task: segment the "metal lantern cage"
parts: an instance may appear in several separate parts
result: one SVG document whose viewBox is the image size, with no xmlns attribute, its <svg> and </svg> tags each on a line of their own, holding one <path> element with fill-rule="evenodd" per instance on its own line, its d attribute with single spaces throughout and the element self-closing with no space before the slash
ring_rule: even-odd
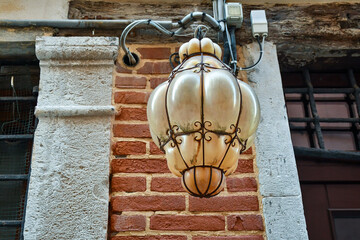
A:
<svg viewBox="0 0 360 240">
<path fill-rule="evenodd" d="M 240 11 L 232 11 L 224 17 L 225 8 L 224 1 L 220 0 L 214 6 L 214 17 L 202 12 L 192 12 L 176 23 L 172 23 L 169 29 L 165 28 L 162 23 L 148 19 L 137 20 L 129 24 L 122 33 L 120 39 L 120 44 L 125 54 L 124 63 L 130 66 L 135 66 L 138 62 L 138 58 L 126 45 L 126 38 L 130 31 L 136 27 L 143 27 L 152 26 L 162 33 L 170 37 L 185 37 L 190 35 L 184 31 L 194 22 L 199 21 L 206 23 L 213 29 L 223 35 L 224 45 L 223 63 L 220 59 L 222 55 L 220 46 L 205 37 L 208 27 L 204 25 L 198 25 L 195 31 L 194 38 L 180 47 L 179 52 L 180 63 L 171 73 L 168 80 L 157 87 L 152 93 L 148 101 L 147 112 L 151 135 L 155 143 L 166 155 L 168 166 L 171 172 L 182 178 L 182 183 L 184 187 L 191 195 L 199 197 L 211 197 L 219 194 L 224 187 L 225 177 L 236 171 L 239 155 L 252 145 L 260 117 L 260 109 L 258 100 L 255 93 L 248 84 L 236 78 L 237 72 L 252 69 L 261 61 L 263 54 L 264 42 L 268 32 L 266 18 L 264 10 L 251 11 L 252 35 L 259 43 L 259 58 L 253 65 L 245 67 L 237 66 L 237 59 L 235 35 L 235 28 L 241 26 L 242 12 L 241 4 L 236 4 L 235 8 Z M 233 19 L 234 12 L 240 22 L 228 27 L 228 20 Z M 172 58 L 175 54 L 170 55 L 170 65 Z M 234 5 L 225 5 L 233 9 Z"/>
<path fill-rule="evenodd" d="M 197 39 L 199 48 L 197 52 L 185 55 L 180 65 L 173 70 L 167 81 L 157 87 L 150 97 L 148 105 L 148 116 L 151 134 L 154 141 L 160 149 L 166 153 L 169 169 L 176 175 L 182 177 L 183 187 L 192 195 L 198 197 L 211 197 L 219 194 L 224 187 L 225 176 L 234 172 L 237 166 L 238 158 L 241 153 L 251 146 L 259 120 L 259 105 L 256 95 L 247 84 L 237 79 L 231 68 L 222 62 L 214 52 L 203 50 L 201 41 Z"/>
</svg>

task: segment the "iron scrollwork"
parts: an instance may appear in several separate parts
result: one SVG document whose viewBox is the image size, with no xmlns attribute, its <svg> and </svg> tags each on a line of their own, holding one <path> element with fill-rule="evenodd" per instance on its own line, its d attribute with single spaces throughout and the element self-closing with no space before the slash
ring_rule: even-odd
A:
<svg viewBox="0 0 360 240">
<path fill-rule="evenodd" d="M 239 144 L 241 154 L 246 148 L 247 140 L 242 140 L 239 136 L 241 130 L 238 125 L 241 113 L 241 107 L 240 107 L 238 119 L 236 123 L 229 126 L 230 132 L 211 129 L 213 125 L 210 121 L 204 119 L 204 109 L 203 96 L 201 96 L 202 101 L 201 104 L 201 113 L 202 119 L 193 123 L 194 129 L 189 131 L 184 131 L 177 125 L 171 124 L 171 120 L 168 113 L 167 102 L 165 100 L 165 105 L 166 109 L 168 126 L 167 134 L 168 138 L 165 140 L 158 139 L 161 151 L 164 151 L 164 147 L 168 144 L 173 148 L 177 148 L 181 156 L 182 156 L 179 146 L 182 142 L 181 136 L 194 134 L 194 141 L 202 142 L 206 141 L 208 142 L 212 140 L 210 133 L 220 136 L 228 136 L 224 139 L 224 143 L 228 146 L 224 155 L 218 167 L 216 168 L 220 168 L 230 147 L 236 147 L 236 140 Z M 169 88 L 176 74 L 186 71 L 192 71 L 196 73 L 200 73 L 200 80 L 203 88 L 204 74 L 211 71 L 211 69 L 215 69 L 229 71 L 234 77 L 236 80 L 236 77 L 228 66 L 219 60 L 216 56 L 212 54 L 196 53 L 198 54 L 189 55 L 171 74 L 168 79 L 168 84 L 166 93 L 168 93 Z M 191 67 L 185 68 L 183 66 L 186 60 L 197 55 L 201 55 L 201 62 Z M 221 67 L 215 67 L 208 63 L 204 63 L 204 55 L 209 55 L 215 58 L 222 63 Z M 189 168 L 184 158 L 183 160 L 185 165 Z M 239 85 L 240 96 L 241 94 L 241 90 Z M 240 106 L 242 105 L 242 101 L 241 99 Z M 203 158 L 205 157 L 203 153 Z"/>
</svg>

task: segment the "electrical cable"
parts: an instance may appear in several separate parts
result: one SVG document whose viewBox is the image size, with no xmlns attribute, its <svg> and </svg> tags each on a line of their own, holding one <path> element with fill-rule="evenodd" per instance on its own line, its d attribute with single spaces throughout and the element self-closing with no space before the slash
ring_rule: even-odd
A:
<svg viewBox="0 0 360 240">
<path fill-rule="evenodd" d="M 201 33 L 202 38 L 204 38 L 206 35 L 209 29 L 206 25 L 198 25 L 194 32 L 194 37 L 195 39 L 198 35 L 199 30 Z"/>
<path fill-rule="evenodd" d="M 236 53 L 234 57 L 234 53 L 232 47 L 232 43 L 230 35 L 228 29 L 227 23 L 225 23 L 225 29 L 227 40 L 227 44 L 228 42 L 229 49 L 231 60 L 230 65 L 233 65 L 232 68 L 235 74 L 237 67 L 237 58 Z"/>
<path fill-rule="evenodd" d="M 167 35 L 172 36 L 176 33 L 173 32 L 168 30 L 159 24 L 155 22 L 150 19 L 146 19 L 148 20 L 139 20 L 135 21 L 127 26 L 124 30 L 120 38 L 120 43 L 122 48 L 125 52 L 129 59 L 130 64 L 136 64 L 136 60 L 129 50 L 129 48 L 127 48 L 125 43 L 128 33 L 134 28 L 139 25 L 150 25 L 154 27 L 161 32 Z"/>
<path fill-rule="evenodd" d="M 237 58 L 235 36 L 231 37 L 229 31 L 227 23 L 225 19 L 220 19 L 219 22 L 222 22 L 224 26 L 224 34 L 223 32 L 224 38 L 224 54 L 223 61 L 228 64 L 229 64 L 235 74 L 237 70 Z M 235 34 L 233 27 L 231 30 L 232 35 L 236 35 Z M 223 0 L 222 4 L 224 4 L 222 6 L 225 6 L 226 2 L 227 1 Z M 223 16 L 226 14 L 223 12 L 219 16 Z M 223 7 L 222 11 L 224 11 L 224 7 Z M 230 54 L 230 60 L 229 57 L 229 52 Z"/>
<path fill-rule="evenodd" d="M 239 70 L 248 70 L 252 69 L 258 64 L 259 64 L 262 59 L 263 55 L 264 43 L 266 37 L 264 34 L 262 37 L 262 41 L 261 43 L 258 35 L 256 38 L 259 45 L 260 53 L 260 55 L 258 59 L 253 65 L 247 67 L 241 68 L 241 66 Z"/>
<path fill-rule="evenodd" d="M 178 22 L 178 26 L 174 25 L 176 27 L 181 27 L 175 31 L 170 31 L 158 23 L 149 19 L 137 20 L 128 25 L 124 30 L 121 35 L 120 40 L 120 44 L 122 48 L 128 57 L 130 64 L 136 65 L 136 60 L 126 45 L 126 38 L 129 32 L 134 28 L 140 25 L 150 25 L 154 27 L 162 33 L 167 35 L 171 37 L 176 36 L 182 37 L 192 35 L 190 34 L 181 34 L 182 31 L 192 22 L 196 20 L 201 20 L 206 22 L 210 24 L 213 28 L 217 28 L 217 30 L 222 30 L 221 25 L 211 16 L 205 13 L 201 12 L 192 12 L 186 16 Z"/>
<path fill-rule="evenodd" d="M 175 31 L 171 31 L 167 29 L 160 24 L 150 19 L 137 20 L 128 25 L 124 30 L 121 35 L 120 40 L 120 44 L 122 48 L 128 57 L 130 64 L 136 64 L 136 60 L 126 45 L 126 38 L 129 32 L 134 28 L 140 25 L 150 25 L 158 30 L 162 33 L 171 37 L 176 36 L 182 37 L 192 35 L 191 33 L 187 34 L 180 34 L 192 21 L 198 20 L 202 20 L 210 24 L 214 28 L 219 31 L 225 32 L 225 35 L 227 40 L 226 49 L 224 48 L 224 59 L 228 50 L 229 50 L 231 59 L 230 65 L 232 65 L 232 68 L 235 74 L 237 70 L 237 66 L 236 45 L 234 50 L 233 48 L 232 39 L 231 39 L 228 27 L 225 21 L 221 20 L 224 24 L 224 29 L 221 24 L 208 14 L 200 12 L 194 12 L 189 14 L 183 18 L 178 26 L 175 23 L 174 27 L 181 27 Z M 256 63 L 251 66 L 242 68 L 240 66 L 239 70 L 249 70 L 255 67 L 262 60 L 264 47 L 265 35 L 262 35 L 262 43 L 257 35 L 256 39 L 259 45 L 260 50 L 260 54 L 259 58 Z"/>
</svg>

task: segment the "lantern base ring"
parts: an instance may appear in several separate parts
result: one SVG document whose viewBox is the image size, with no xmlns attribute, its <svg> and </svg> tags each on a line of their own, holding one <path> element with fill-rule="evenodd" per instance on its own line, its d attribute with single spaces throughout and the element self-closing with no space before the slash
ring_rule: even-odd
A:
<svg viewBox="0 0 360 240">
<path fill-rule="evenodd" d="M 223 190 L 225 181 L 225 174 L 223 170 L 219 168 L 212 166 L 200 165 L 202 166 L 194 166 L 187 169 L 183 171 L 182 176 L 182 184 L 185 189 L 193 196 L 203 198 L 208 198 L 214 196 L 218 194 Z"/>
</svg>

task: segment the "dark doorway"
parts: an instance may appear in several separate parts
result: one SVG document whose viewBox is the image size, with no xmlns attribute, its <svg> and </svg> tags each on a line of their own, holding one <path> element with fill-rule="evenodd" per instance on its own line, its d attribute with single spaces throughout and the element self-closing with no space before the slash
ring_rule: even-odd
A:
<svg viewBox="0 0 360 240">
<path fill-rule="evenodd" d="M 360 240 L 360 172 L 360 164 L 356 163 L 336 162 L 332 160 L 322 158 L 306 158 L 302 157 L 297 159 L 297 164 L 302 192 L 305 215 L 310 240 L 325 240 L 329 239 L 340 240 Z M 353 233 L 349 237 L 347 233 Z M 341 224 L 346 222 L 348 224 Z"/>
</svg>

